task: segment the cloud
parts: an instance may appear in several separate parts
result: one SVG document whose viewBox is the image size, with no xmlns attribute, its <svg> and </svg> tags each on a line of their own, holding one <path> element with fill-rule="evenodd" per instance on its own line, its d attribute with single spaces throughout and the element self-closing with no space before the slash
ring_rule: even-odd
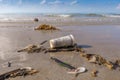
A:
<svg viewBox="0 0 120 80">
<path fill-rule="evenodd" d="M 42 5 L 47 3 L 47 1 L 45 0 L 43 0 L 39 3 Z"/>
<path fill-rule="evenodd" d="M 120 2 L 117 7 L 116 8 L 116 9 L 120 9 Z"/>
<path fill-rule="evenodd" d="M 18 3 L 20 6 L 22 4 L 22 0 L 19 0 Z"/>
<path fill-rule="evenodd" d="M 54 6 L 55 5 L 60 5 L 65 3 L 59 0 L 50 1 L 44 0 L 43 0 L 39 3 L 42 5 L 50 5 Z"/>
<path fill-rule="evenodd" d="M 76 0 L 75 0 L 71 2 L 70 5 L 75 5 L 79 2 Z"/>
<path fill-rule="evenodd" d="M 58 0 L 56 0 L 52 2 L 50 2 L 48 3 L 54 5 L 63 4 L 63 2 Z"/>
</svg>

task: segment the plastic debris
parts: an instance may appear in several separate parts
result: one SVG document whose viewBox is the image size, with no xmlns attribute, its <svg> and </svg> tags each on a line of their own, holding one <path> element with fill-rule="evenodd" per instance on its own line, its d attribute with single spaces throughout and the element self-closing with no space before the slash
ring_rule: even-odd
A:
<svg viewBox="0 0 120 80">
<path fill-rule="evenodd" d="M 53 48 L 51 49 L 55 48 L 59 48 L 64 47 L 65 48 L 70 46 L 74 46 L 75 44 L 75 40 L 73 35 L 68 35 L 63 37 L 52 39 L 49 41 L 50 45 L 50 48 Z"/>
<path fill-rule="evenodd" d="M 66 73 L 71 74 L 78 74 L 82 73 L 86 71 L 86 68 L 84 67 L 79 67 L 77 68 L 72 70 Z"/>
</svg>

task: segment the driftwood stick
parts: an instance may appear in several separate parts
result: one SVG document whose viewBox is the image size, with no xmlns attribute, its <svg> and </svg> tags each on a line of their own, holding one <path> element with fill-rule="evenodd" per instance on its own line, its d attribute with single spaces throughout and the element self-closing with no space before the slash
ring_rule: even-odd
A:
<svg viewBox="0 0 120 80">
<path fill-rule="evenodd" d="M 10 77 L 10 75 L 19 71 L 21 69 L 17 69 L 3 74 L 1 75 L 0 76 L 0 80 L 4 80 Z"/>
<path fill-rule="evenodd" d="M 42 42 L 41 41 L 40 45 L 46 44 L 45 43 L 49 40 L 46 40 Z"/>
<path fill-rule="evenodd" d="M 66 67 L 70 69 L 77 69 L 75 67 L 71 66 L 71 65 L 64 62 L 56 58 L 51 57 L 50 59 L 54 60 L 54 61 L 62 66 Z"/>
</svg>

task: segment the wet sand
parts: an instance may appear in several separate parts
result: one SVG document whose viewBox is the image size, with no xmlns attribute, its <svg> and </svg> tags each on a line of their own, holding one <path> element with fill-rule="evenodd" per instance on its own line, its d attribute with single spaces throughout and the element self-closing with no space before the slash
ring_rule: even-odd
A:
<svg viewBox="0 0 120 80">
<path fill-rule="evenodd" d="M 17 50 L 21 49 L 30 44 L 38 44 L 45 40 L 49 40 L 53 38 L 64 36 L 71 34 L 73 34 L 78 45 L 82 46 L 87 52 L 87 53 L 91 53 L 98 54 L 107 59 L 114 62 L 116 59 L 120 59 L 120 53 L 119 55 L 120 50 L 119 45 L 120 47 L 120 35 L 119 37 L 120 31 L 120 25 L 89 25 L 83 26 L 79 25 L 79 26 L 72 25 L 72 26 L 67 25 L 61 26 L 62 25 L 58 26 L 61 30 L 62 31 L 34 31 L 34 27 L 39 25 L 38 24 L 40 23 L 28 24 L 24 24 L 26 23 L 21 24 L 17 23 L 18 24 L 10 24 L 12 25 L 5 24 L 1 24 L 0 31 L 0 74 L 17 68 L 22 67 L 30 66 L 40 71 L 39 73 L 31 76 L 23 77 L 17 77 L 10 80 L 112 80 L 110 79 L 119 80 L 119 76 L 120 72 L 117 68 L 117 70 L 110 70 L 103 66 L 100 66 L 93 64 L 88 63 L 84 58 L 80 57 L 80 54 L 76 52 L 62 52 L 43 54 L 45 53 L 38 53 L 28 54 L 25 52 L 18 53 Z M 88 71 L 79 75 L 76 79 L 74 75 L 67 74 L 68 69 L 60 66 L 54 62 L 50 60 L 50 56 L 55 57 L 68 63 L 76 67 L 82 67 L 80 66 L 86 67 Z M 98 76 L 99 77 L 94 78 L 90 76 L 91 71 L 95 69 L 99 71 Z M 11 67 L 7 67 L 7 63 L 9 60 L 12 64 Z M 49 43 L 44 46 L 49 47 Z"/>
</svg>

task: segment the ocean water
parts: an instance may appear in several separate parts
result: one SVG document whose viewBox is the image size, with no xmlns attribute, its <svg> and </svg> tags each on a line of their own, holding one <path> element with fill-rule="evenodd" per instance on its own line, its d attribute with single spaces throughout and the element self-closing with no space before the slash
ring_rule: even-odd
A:
<svg viewBox="0 0 120 80">
<path fill-rule="evenodd" d="M 45 21 L 44 20 L 46 21 L 59 19 L 66 20 L 71 20 L 76 21 L 77 19 L 77 21 L 79 20 L 82 21 L 80 20 L 85 21 L 116 21 L 120 20 L 120 14 L 96 14 L 92 13 L 91 15 L 91 13 L 87 14 L 75 13 L 65 13 L 55 14 L 49 13 L 41 14 L 43 13 L 36 14 L 32 14 L 28 13 L 30 14 L 0 14 L 0 22 L 27 22 L 34 21 L 34 18 L 39 18 L 37 19 L 41 20 Z"/>
</svg>

